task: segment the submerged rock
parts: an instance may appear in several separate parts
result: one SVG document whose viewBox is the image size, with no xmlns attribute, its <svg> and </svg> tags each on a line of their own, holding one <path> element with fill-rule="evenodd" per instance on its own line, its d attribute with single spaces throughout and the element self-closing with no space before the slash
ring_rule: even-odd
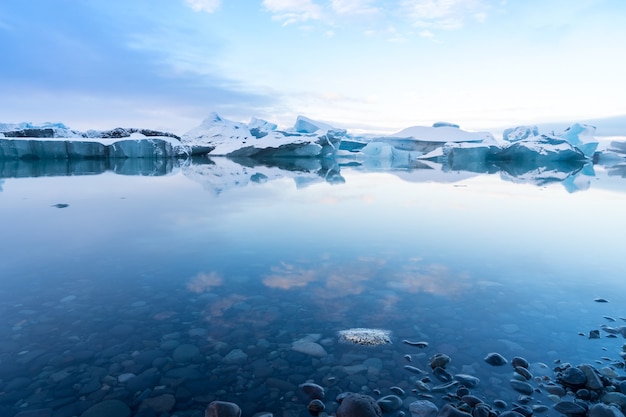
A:
<svg viewBox="0 0 626 417">
<path fill-rule="evenodd" d="M 382 417 L 382 410 L 375 400 L 370 396 L 362 394 L 352 393 L 344 393 L 340 400 L 340 404 L 336 411 L 336 417 Z"/>
<path fill-rule="evenodd" d="M 349 343 L 367 346 L 376 346 L 388 344 L 392 344 L 390 339 L 391 331 L 380 329 L 358 328 L 353 328 L 351 329 L 343 330 L 338 332 L 338 338 L 340 343 Z"/>
</svg>

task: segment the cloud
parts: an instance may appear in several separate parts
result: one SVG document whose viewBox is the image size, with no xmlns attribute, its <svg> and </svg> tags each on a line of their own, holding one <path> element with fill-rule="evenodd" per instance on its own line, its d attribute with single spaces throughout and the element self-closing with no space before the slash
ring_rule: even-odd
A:
<svg viewBox="0 0 626 417">
<path fill-rule="evenodd" d="M 221 0 L 185 0 L 188 6 L 192 8 L 194 11 L 199 12 L 203 11 L 208 13 L 212 13 L 216 11 L 220 6 Z"/>
<path fill-rule="evenodd" d="M 282 22 L 283 25 L 287 25 L 310 20 L 318 20 L 322 18 L 323 14 L 322 7 L 311 0 L 263 0 L 263 5 L 267 11 L 274 14 L 273 19 Z"/>
<path fill-rule="evenodd" d="M 416 27 L 423 27 L 443 29 L 457 29 L 463 27 L 469 17 L 482 23 L 486 18 L 489 5 L 482 0 L 401 0 L 400 7 L 411 20 Z"/>
<path fill-rule="evenodd" d="M 369 14 L 381 12 L 379 8 L 372 6 L 373 0 L 331 0 L 331 7 L 333 11 L 339 14 Z"/>
</svg>

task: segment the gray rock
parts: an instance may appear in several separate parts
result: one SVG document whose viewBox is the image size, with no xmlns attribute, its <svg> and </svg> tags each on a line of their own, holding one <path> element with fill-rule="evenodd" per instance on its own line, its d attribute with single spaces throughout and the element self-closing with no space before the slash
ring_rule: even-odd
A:
<svg viewBox="0 0 626 417">
<path fill-rule="evenodd" d="M 484 359 L 487 363 L 493 366 L 502 366 L 508 363 L 508 362 L 501 354 L 494 352 L 492 352 L 487 355 Z"/>
<path fill-rule="evenodd" d="M 382 411 L 380 407 L 371 396 L 354 393 L 345 393 L 342 397 L 341 402 L 336 411 L 336 417 L 382 417 Z"/>
<path fill-rule="evenodd" d="M 409 410 L 412 416 L 413 417 L 436 417 L 439 411 L 438 407 L 430 401 L 426 400 L 419 400 L 413 402 L 409 404 Z"/>
<path fill-rule="evenodd" d="M 84 411 L 81 415 L 81 417 L 129 417 L 131 414 L 131 410 L 126 404 L 121 401 L 117 400 L 106 400 L 96 404 Z"/>
<path fill-rule="evenodd" d="M 315 357 L 320 358 L 327 356 L 327 353 L 323 346 L 315 342 L 304 341 L 302 342 L 294 342 L 292 345 L 292 350 L 311 356 Z"/>
<path fill-rule="evenodd" d="M 516 357 L 513 358 L 511 362 L 513 367 L 518 367 L 518 366 L 523 368 L 528 369 L 530 365 L 529 364 L 527 360 L 521 357 L 516 356 Z"/>
<path fill-rule="evenodd" d="M 514 371 L 528 381 L 532 379 L 532 375 L 528 369 L 524 367 L 520 366 L 515 366 Z"/>
<path fill-rule="evenodd" d="M 241 411 L 240 407 L 236 404 L 231 402 L 213 401 L 207 407 L 205 413 L 205 417 L 241 417 Z"/>
<path fill-rule="evenodd" d="M 588 417 L 624 417 L 622 411 L 615 407 L 599 403 L 592 406 L 589 410 Z"/>
</svg>

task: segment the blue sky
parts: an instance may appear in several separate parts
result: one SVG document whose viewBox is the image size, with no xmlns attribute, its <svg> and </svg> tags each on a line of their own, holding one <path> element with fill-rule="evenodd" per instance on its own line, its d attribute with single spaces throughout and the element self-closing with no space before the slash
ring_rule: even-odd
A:
<svg viewBox="0 0 626 417">
<path fill-rule="evenodd" d="M 289 127 L 298 113 L 356 131 L 396 131 L 411 125 L 429 125 L 438 120 L 452 121 L 469 130 L 502 128 L 527 123 L 568 122 L 626 115 L 626 2 L 617 0 L 167 0 L 1 0 L 0 5 L 0 49 L 3 61 L 0 67 L 0 123 L 60 121 L 76 129 L 130 126 L 164 129 L 181 133 L 195 126 L 213 110 L 230 119 L 247 121 L 254 115 Z"/>
</svg>

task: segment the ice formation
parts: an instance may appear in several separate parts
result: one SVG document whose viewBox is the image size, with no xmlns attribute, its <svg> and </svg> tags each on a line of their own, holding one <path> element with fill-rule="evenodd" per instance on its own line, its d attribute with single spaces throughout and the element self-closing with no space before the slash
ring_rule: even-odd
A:
<svg viewBox="0 0 626 417">
<path fill-rule="evenodd" d="M 348 343 L 369 346 L 376 346 L 388 344 L 391 344 L 391 334 L 390 330 L 366 328 L 353 328 L 345 330 L 337 332 L 339 343 Z"/>
</svg>

